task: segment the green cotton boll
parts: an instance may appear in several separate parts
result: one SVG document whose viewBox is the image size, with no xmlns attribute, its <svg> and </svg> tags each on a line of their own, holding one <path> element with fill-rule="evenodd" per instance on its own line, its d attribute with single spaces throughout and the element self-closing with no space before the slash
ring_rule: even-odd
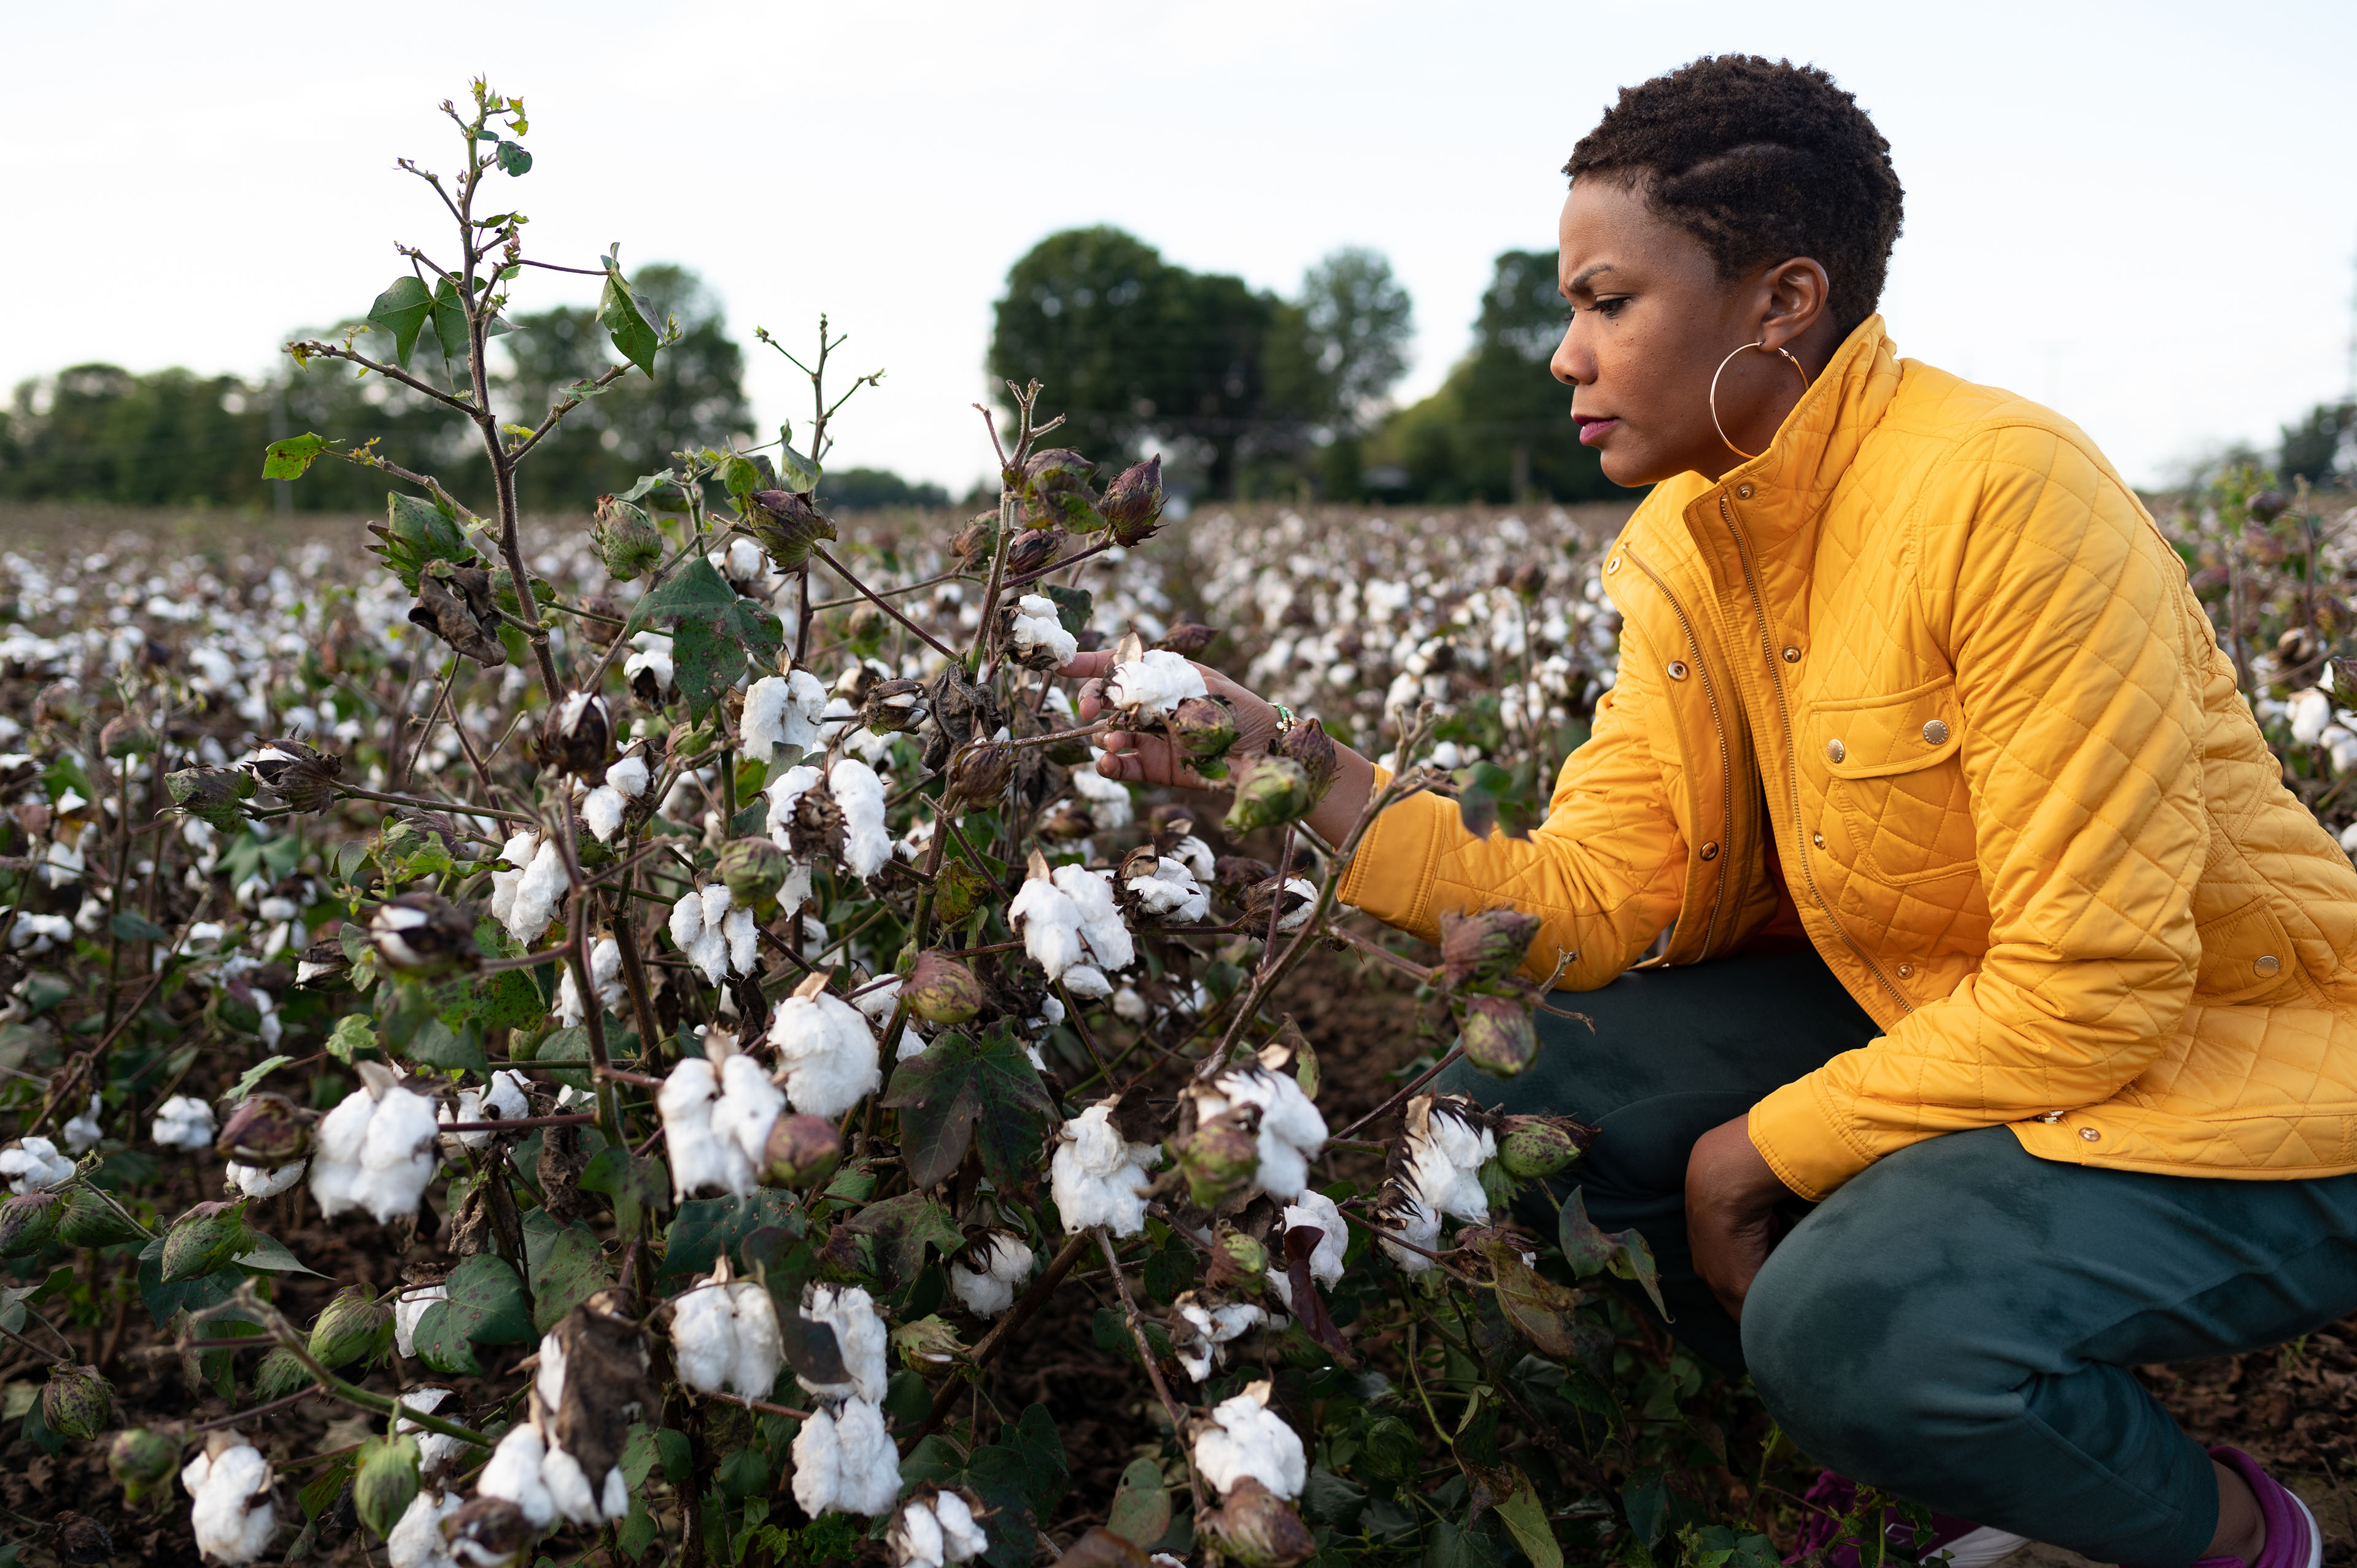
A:
<svg viewBox="0 0 2357 1568">
<path fill-rule="evenodd" d="M 114 1205 L 87 1189 L 77 1189 L 67 1197 L 55 1227 L 58 1239 L 76 1248 L 95 1248 L 145 1240 L 146 1234 L 117 1210 Z"/>
<path fill-rule="evenodd" d="M 1199 1208 L 1214 1210 L 1249 1187 L 1258 1168 L 1257 1134 L 1243 1114 L 1231 1111 L 1199 1122 L 1192 1135 L 1177 1149 L 1178 1165 L 1188 1183 L 1190 1200 Z"/>
<path fill-rule="evenodd" d="M 364 1359 L 372 1363 L 382 1357 L 393 1343 L 394 1325 L 391 1310 L 374 1300 L 374 1293 L 361 1285 L 344 1287 L 319 1314 L 309 1335 L 307 1346 L 310 1356 L 330 1370 Z"/>
<path fill-rule="evenodd" d="M 419 1492 L 420 1449 L 414 1436 L 405 1435 L 379 1437 L 363 1444 L 356 1459 L 352 1482 L 354 1505 L 363 1523 L 381 1539 L 388 1535 Z"/>
<path fill-rule="evenodd" d="M 167 1485 L 179 1467 L 179 1444 L 163 1434 L 145 1427 L 130 1427 L 117 1434 L 110 1445 L 107 1459 L 109 1471 L 124 1489 L 125 1504 L 138 1506 L 158 1485 Z"/>
<path fill-rule="evenodd" d="M 1498 1131 L 1499 1160 L 1506 1174 L 1521 1181 L 1551 1177 L 1574 1163 L 1595 1139 L 1597 1130 L 1568 1118 L 1536 1115 L 1513 1115 L 1506 1117 Z"/>
<path fill-rule="evenodd" d="M 113 1391 L 110 1382 L 92 1367 L 53 1367 L 41 1396 L 41 1418 L 52 1432 L 81 1442 L 92 1439 L 107 1427 L 113 1412 Z"/>
<path fill-rule="evenodd" d="M 57 1193 L 38 1191 L 12 1197 L 0 1204 L 0 1258 L 11 1259 L 34 1255 L 48 1244 L 56 1231 L 64 1206 Z"/>
<path fill-rule="evenodd" d="M 1222 823 L 1227 833 L 1239 834 L 1295 822 L 1312 810 L 1316 800 L 1308 773 L 1298 762 L 1273 754 L 1266 754 L 1248 763 L 1236 779 L 1234 802 Z"/>
<path fill-rule="evenodd" d="M 919 955 L 906 984 L 910 1010 L 928 1022 L 945 1025 L 962 1023 L 975 1017 L 986 1000 L 981 983 L 967 965 L 939 951 L 928 950 Z"/>
<path fill-rule="evenodd" d="M 729 842 L 720 853 L 716 869 L 737 906 L 750 909 L 779 894 L 793 867 L 792 857 L 770 840 L 759 838 L 745 838 Z"/>
<path fill-rule="evenodd" d="M 659 564 L 665 549 L 664 538 L 641 507 L 605 495 L 599 498 L 590 535 L 593 547 L 611 578 L 621 582 L 634 579 Z"/>
<path fill-rule="evenodd" d="M 162 1282 L 171 1283 L 201 1277 L 223 1268 L 252 1245 L 252 1235 L 244 1221 L 244 1202 L 212 1201 L 197 1204 L 174 1223 L 165 1238 L 160 1262 Z"/>
<path fill-rule="evenodd" d="M 240 802 L 252 799 L 257 791 L 256 781 L 245 771 L 233 768 L 194 767 L 167 774 L 165 782 L 175 804 L 184 814 L 199 819 L 223 834 L 239 831 L 245 818 Z"/>
<path fill-rule="evenodd" d="M 253 1393 L 256 1402 L 267 1403 L 292 1394 L 313 1382 L 313 1374 L 293 1352 L 282 1348 L 271 1351 L 258 1363 L 253 1375 Z"/>
<path fill-rule="evenodd" d="M 1521 1072 L 1534 1059 L 1538 1047 L 1535 1026 L 1528 1005 L 1512 997 L 1484 995 L 1469 999 L 1459 1030 L 1466 1058 L 1495 1077 L 1512 1077 Z"/>
</svg>

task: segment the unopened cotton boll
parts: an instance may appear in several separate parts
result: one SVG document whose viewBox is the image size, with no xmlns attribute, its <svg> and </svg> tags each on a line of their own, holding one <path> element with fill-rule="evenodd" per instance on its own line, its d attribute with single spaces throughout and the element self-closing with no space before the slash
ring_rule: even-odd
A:
<svg viewBox="0 0 2357 1568">
<path fill-rule="evenodd" d="M 425 1487 L 417 1493 L 384 1541 L 389 1568 L 458 1568 L 443 1533 L 442 1523 L 464 1505 L 465 1496 L 457 1491 L 442 1492 Z"/>
<path fill-rule="evenodd" d="M 1497 1152 L 1494 1133 L 1456 1111 L 1454 1102 L 1424 1094 L 1411 1099 L 1404 1114 L 1409 1159 L 1406 1177 L 1418 1199 L 1437 1213 L 1473 1223 L 1484 1223 L 1489 1218 L 1489 1201 L 1480 1183 L 1479 1170 Z"/>
<path fill-rule="evenodd" d="M 1011 1305 L 1019 1288 L 1028 1281 L 1036 1260 L 1032 1249 L 1017 1237 L 1004 1231 L 990 1231 L 969 1247 L 966 1256 L 948 1267 L 952 1291 L 971 1314 L 987 1319 L 1001 1315 Z"/>
<path fill-rule="evenodd" d="M 1338 1207 L 1329 1198 L 1314 1190 L 1304 1190 L 1297 1202 L 1285 1208 L 1282 1218 L 1287 1233 L 1299 1229 L 1314 1229 L 1321 1232 L 1308 1262 L 1313 1283 L 1329 1286 L 1341 1279 L 1348 1240 L 1347 1224 Z M 1289 1271 L 1272 1267 L 1267 1281 L 1288 1309 L 1296 1310 Z"/>
<path fill-rule="evenodd" d="M 1178 923 L 1193 923 L 1206 918 L 1210 908 L 1209 896 L 1185 861 L 1173 856 L 1161 856 L 1153 874 L 1130 877 L 1125 885 L 1145 912 L 1158 918 Z"/>
<path fill-rule="evenodd" d="M 199 1552 L 211 1561 L 234 1564 L 255 1561 L 269 1545 L 277 1525 L 271 1493 L 273 1477 L 269 1464 L 256 1448 L 241 1443 L 214 1454 L 197 1455 L 181 1472 L 182 1484 L 192 1498 L 191 1526 Z"/>
<path fill-rule="evenodd" d="M 820 744 L 819 722 L 828 701 L 824 686 L 812 672 L 797 669 L 783 676 L 768 676 L 752 683 L 745 696 L 740 735 L 746 755 L 764 762 L 773 761 L 777 746 L 792 746 L 808 753 Z"/>
<path fill-rule="evenodd" d="M 1258 1107 L 1260 1113 L 1255 1153 L 1258 1161 L 1254 1184 L 1272 1197 L 1290 1202 L 1305 1191 L 1308 1177 L 1308 1162 L 1319 1155 L 1329 1133 L 1324 1119 L 1293 1077 L 1251 1065 L 1228 1070 L 1195 1094 L 1198 1118 L 1204 1121 L 1243 1104 Z"/>
<path fill-rule="evenodd" d="M 1059 667 L 1070 663 L 1078 652 L 1077 637 L 1062 628 L 1054 600 L 1041 595 L 1023 595 L 1017 603 L 1010 622 L 1009 645 L 1019 660 L 1034 667 Z"/>
<path fill-rule="evenodd" d="M 1167 650 L 1147 650 L 1137 661 L 1118 664 L 1104 691 L 1105 702 L 1124 710 L 1168 713 L 1189 698 L 1207 696 L 1208 690 L 1200 669 L 1182 655 Z"/>
<path fill-rule="evenodd" d="M 210 1147 L 218 1133 L 218 1124 L 210 1106 L 204 1101 L 183 1095 L 176 1095 L 164 1101 L 152 1120 L 151 1132 L 154 1141 L 159 1147 L 198 1152 Z"/>
<path fill-rule="evenodd" d="M 1051 1162 L 1051 1196 L 1068 1234 L 1103 1224 L 1117 1238 L 1135 1234 L 1144 1226 L 1150 1165 L 1158 1161 L 1160 1152 L 1150 1145 L 1127 1144 L 1111 1122 L 1114 1102 L 1106 1100 L 1066 1122 Z"/>
<path fill-rule="evenodd" d="M 859 1287 L 819 1284 L 807 1287 L 802 1311 L 805 1316 L 833 1329 L 846 1376 L 843 1381 L 817 1384 L 807 1379 L 797 1379 L 814 1398 L 880 1402 L 887 1389 L 888 1330 L 867 1292 Z"/>
<path fill-rule="evenodd" d="M 881 1084 L 878 1045 L 866 1019 L 855 1006 L 831 993 L 820 991 L 811 996 L 796 993 L 779 1003 L 767 1036 L 777 1047 L 785 1070 L 785 1093 L 797 1112 L 828 1120 L 837 1119 Z"/>
<path fill-rule="evenodd" d="M 395 1334 L 395 1348 L 403 1358 L 414 1358 L 415 1354 L 414 1336 L 418 1326 L 426 1312 L 435 1303 L 447 1299 L 447 1287 L 441 1283 L 408 1288 L 396 1297 L 393 1308 Z"/>
<path fill-rule="evenodd" d="M 277 1196 L 291 1189 L 298 1183 L 307 1169 L 308 1160 L 297 1160 L 291 1163 L 273 1167 L 251 1165 L 233 1161 L 227 1162 L 225 1173 L 227 1179 L 242 1196 L 253 1198 L 264 1198 Z"/>
<path fill-rule="evenodd" d="M 395 1085 L 355 1090 L 317 1125 L 311 1175 L 312 1191 L 325 1216 L 331 1218 L 353 1208 L 365 1209 L 382 1224 L 414 1211 L 435 1171 L 437 1121 L 433 1101 Z"/>
<path fill-rule="evenodd" d="M 60 1131 L 68 1153 L 78 1155 L 95 1146 L 102 1137 L 102 1130 L 99 1120 L 102 1106 L 102 1096 L 93 1091 L 87 1110 L 68 1120 Z"/>
<path fill-rule="evenodd" d="M 834 1412 L 821 1410 L 805 1421 L 792 1445 L 794 1498 L 813 1518 L 830 1511 L 878 1515 L 890 1511 L 898 1498 L 900 1482 L 898 1455 L 876 1402 L 854 1398 Z"/>
<path fill-rule="evenodd" d="M 621 978 L 621 954 L 616 939 L 608 936 L 595 942 L 588 959 L 591 976 L 601 1007 L 618 1013 L 629 994 Z M 566 1027 L 580 1027 L 586 1021 L 587 1012 L 583 1004 L 573 964 L 561 963 L 557 1011 L 558 1023 Z"/>
<path fill-rule="evenodd" d="M 1211 1421 L 1194 1438 L 1192 1452 L 1198 1472 L 1223 1495 L 1244 1477 L 1251 1477 L 1273 1494 L 1287 1500 L 1299 1497 L 1307 1479 L 1306 1452 L 1297 1434 L 1267 1406 L 1272 1385 L 1259 1380 L 1212 1409 Z"/>
<path fill-rule="evenodd" d="M 835 762 L 828 771 L 828 789 L 843 816 L 845 839 L 842 859 L 846 869 L 863 880 L 873 876 L 891 858 L 892 842 L 886 827 L 886 791 L 879 777 L 868 763 L 848 757 Z"/>
</svg>

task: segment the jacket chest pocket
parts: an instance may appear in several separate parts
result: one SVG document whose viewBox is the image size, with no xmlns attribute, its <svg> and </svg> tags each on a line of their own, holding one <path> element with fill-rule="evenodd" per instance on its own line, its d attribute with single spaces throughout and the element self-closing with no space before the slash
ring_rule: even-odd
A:
<svg viewBox="0 0 2357 1568">
<path fill-rule="evenodd" d="M 1846 838 L 1856 870 L 1889 885 L 1907 885 L 1975 871 L 1975 833 L 1960 756 L 1963 724 L 1951 676 L 1937 681 L 1899 694 L 1816 703 L 1810 711 L 1814 765 L 1827 773 L 1826 807 Z"/>
</svg>

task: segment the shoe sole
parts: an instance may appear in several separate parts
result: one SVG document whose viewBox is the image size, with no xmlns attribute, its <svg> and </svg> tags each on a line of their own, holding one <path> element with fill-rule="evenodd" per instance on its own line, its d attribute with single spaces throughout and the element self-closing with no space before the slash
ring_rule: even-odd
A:
<svg viewBox="0 0 2357 1568">
<path fill-rule="evenodd" d="M 1986 1525 L 1924 1552 L 1920 1568 L 1934 1568 L 1934 1564 L 1945 1564 L 1947 1568 L 1988 1568 L 2029 1543 L 2029 1538 Z M 2306 1568 L 2319 1568 L 2319 1563 L 2313 1561 Z"/>
<path fill-rule="evenodd" d="M 2320 1568 L 2322 1542 L 2320 1529 L 2312 1512 L 2303 1499 L 2287 1487 L 2281 1487 L 2284 1492 L 2298 1509 L 2308 1530 L 2309 1546 L 2304 1568 Z"/>
</svg>

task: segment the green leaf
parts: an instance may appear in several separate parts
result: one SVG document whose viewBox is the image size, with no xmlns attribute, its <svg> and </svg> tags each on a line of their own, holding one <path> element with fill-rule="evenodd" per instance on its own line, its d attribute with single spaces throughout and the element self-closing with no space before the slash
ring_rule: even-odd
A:
<svg viewBox="0 0 2357 1568">
<path fill-rule="evenodd" d="M 658 1462 L 666 1479 L 675 1485 L 687 1479 L 693 1473 L 692 1445 L 686 1433 L 672 1428 L 662 1428 L 654 1434 Z"/>
<path fill-rule="evenodd" d="M 1622 1499 L 1632 1532 L 1649 1548 L 1659 1542 L 1667 1531 L 1669 1494 L 1662 1471 L 1657 1466 L 1647 1466 L 1633 1473 L 1622 1487 Z"/>
<path fill-rule="evenodd" d="M 641 600 L 626 630 L 633 630 L 653 619 L 673 620 L 675 681 L 694 716 L 700 720 L 751 665 L 773 666 L 783 642 L 780 622 L 754 601 L 740 597 L 706 559 L 698 555 Z"/>
<path fill-rule="evenodd" d="M 1665 1322 L 1671 1321 L 1659 1289 L 1658 1271 L 1648 1242 L 1635 1228 L 1614 1233 L 1603 1233 L 1585 1213 L 1584 1188 L 1575 1187 L 1560 1213 L 1558 1242 L 1576 1274 L 1583 1279 L 1608 1270 L 1616 1277 L 1640 1284 Z"/>
<path fill-rule="evenodd" d="M 549 1006 L 528 970 L 502 970 L 481 985 L 484 1003 L 477 1022 L 483 1031 L 522 1027 L 536 1022 L 547 1015 Z"/>
<path fill-rule="evenodd" d="M 950 1210 L 920 1191 L 912 1191 L 870 1205 L 842 1224 L 845 1230 L 876 1238 L 878 1257 L 895 1284 L 912 1281 L 923 1270 L 925 1246 L 930 1242 L 946 1257 L 963 1246 L 963 1239 Z"/>
<path fill-rule="evenodd" d="M 761 471 L 751 460 L 732 452 L 723 457 L 719 465 L 722 480 L 728 493 L 741 502 L 755 490 L 764 488 Z"/>
<path fill-rule="evenodd" d="M 125 911 L 113 915 L 110 923 L 112 932 L 119 939 L 128 941 L 160 942 L 169 940 L 169 932 L 135 912 Z"/>
<path fill-rule="evenodd" d="M 351 1477 L 357 1455 L 346 1455 L 323 1466 L 318 1474 L 302 1487 L 298 1495 L 299 1504 L 307 1520 L 316 1520 L 333 1505 Z"/>
<path fill-rule="evenodd" d="M 437 1301 L 427 1307 L 414 1331 L 413 1343 L 419 1357 L 432 1369 L 451 1376 L 479 1376 L 482 1370 L 461 1325 L 461 1315 L 447 1301 Z"/>
<path fill-rule="evenodd" d="M 499 167 L 511 177 L 521 177 L 533 167 L 533 156 L 518 144 L 501 138 L 497 144 L 495 157 Z"/>
<path fill-rule="evenodd" d="M 238 1255 L 234 1261 L 238 1265 L 260 1271 L 278 1273 L 298 1273 L 323 1278 L 331 1278 L 302 1264 L 284 1244 L 267 1233 L 253 1232 L 253 1244 L 247 1251 Z"/>
<path fill-rule="evenodd" d="M 544 1334 L 552 1329 L 572 1308 L 611 1280 L 611 1273 L 595 1234 L 578 1225 L 565 1228 L 556 1235 L 543 1262 L 533 1270 L 534 1327 Z"/>
<path fill-rule="evenodd" d="M 980 1045 L 959 1033 L 944 1033 L 920 1057 L 899 1064 L 883 1106 L 901 1112 L 902 1147 L 913 1186 L 926 1187 L 945 1179 L 962 1163 L 969 1147 L 978 1144 L 985 1172 L 1004 1189 L 1021 1186 L 1043 1142 L 1055 1112 L 1039 1077 L 1010 1034 L 1002 1028 Z"/>
<path fill-rule="evenodd" d="M 1001 1444 L 1015 1447 L 1022 1457 L 1026 1477 L 1026 1490 L 1039 1519 L 1049 1519 L 1070 1483 L 1069 1466 L 1056 1423 L 1044 1404 L 1035 1403 L 1026 1408 L 1020 1420 L 1002 1435 Z"/>
<path fill-rule="evenodd" d="M 447 277 L 437 280 L 432 300 L 431 323 L 442 357 L 447 360 L 465 361 L 468 351 L 467 310 L 457 285 Z"/>
<path fill-rule="evenodd" d="M 375 299 L 366 319 L 369 327 L 392 333 L 394 340 L 394 362 L 406 370 L 417 338 L 433 308 L 433 299 L 425 285 L 414 274 L 399 277 Z"/>
<path fill-rule="evenodd" d="M 607 329 L 617 351 L 652 380 L 655 356 L 660 344 L 659 336 L 639 303 L 630 293 L 622 271 L 608 258 L 605 285 L 598 310 L 597 322 Z"/>
<path fill-rule="evenodd" d="M 1059 624 L 1064 630 L 1076 636 L 1086 629 L 1092 609 L 1092 595 L 1089 590 L 1055 585 L 1043 585 L 1041 590 L 1056 606 Z"/>
<path fill-rule="evenodd" d="M 666 1241 L 660 1274 L 664 1277 L 707 1273 L 725 1252 L 730 1252 L 764 1227 L 778 1226 L 801 1235 L 803 1219 L 791 1194 L 767 1187 L 745 1197 L 701 1198 L 683 1201 L 666 1231 Z"/>
<path fill-rule="evenodd" d="M 1144 1551 L 1151 1548 L 1168 1529 L 1173 1514 L 1171 1500 L 1157 1462 L 1143 1458 L 1133 1461 L 1122 1473 L 1106 1526 Z"/>
<path fill-rule="evenodd" d="M 1494 1510 L 1535 1568 L 1563 1568 L 1564 1560 L 1561 1550 L 1548 1523 L 1546 1510 L 1526 1478 L 1507 1500 L 1498 1505 Z"/>
<path fill-rule="evenodd" d="M 533 1337 L 533 1327 L 521 1283 L 511 1264 L 494 1254 L 480 1253 L 463 1261 L 446 1280 L 448 1305 L 464 1336 L 474 1342 L 499 1345 L 522 1343 Z"/>
<path fill-rule="evenodd" d="M 162 1279 L 163 1240 L 157 1237 L 140 1252 L 137 1277 L 141 1297 L 158 1328 L 166 1326 L 176 1311 L 198 1312 L 227 1301 L 246 1277 L 233 1262 L 213 1273 L 188 1280 L 167 1283 Z"/>
<path fill-rule="evenodd" d="M 380 1047 L 372 1023 L 368 1015 L 348 1014 L 339 1020 L 326 1043 L 328 1053 L 349 1065 L 360 1051 L 379 1052 Z"/>
<path fill-rule="evenodd" d="M 781 480 L 785 489 L 795 493 L 807 495 L 814 491 L 823 476 L 820 464 L 802 455 L 789 444 L 781 440 L 777 462 Z"/>
<path fill-rule="evenodd" d="M 271 1072 L 293 1060 L 288 1055 L 274 1055 L 253 1067 L 242 1075 L 225 1098 L 232 1103 L 240 1103 L 251 1095 L 262 1079 Z"/>
<path fill-rule="evenodd" d="M 439 1069 L 468 1071 L 488 1079 L 490 1069 L 477 1031 L 471 1023 L 456 1030 L 436 1016 L 423 1023 L 407 1044 L 404 1054 L 413 1063 Z"/>
<path fill-rule="evenodd" d="M 328 444 L 328 439 L 314 433 L 306 434 L 272 442 L 265 449 L 265 458 L 262 477 L 267 479 L 292 480 L 300 478 Z"/>
</svg>

